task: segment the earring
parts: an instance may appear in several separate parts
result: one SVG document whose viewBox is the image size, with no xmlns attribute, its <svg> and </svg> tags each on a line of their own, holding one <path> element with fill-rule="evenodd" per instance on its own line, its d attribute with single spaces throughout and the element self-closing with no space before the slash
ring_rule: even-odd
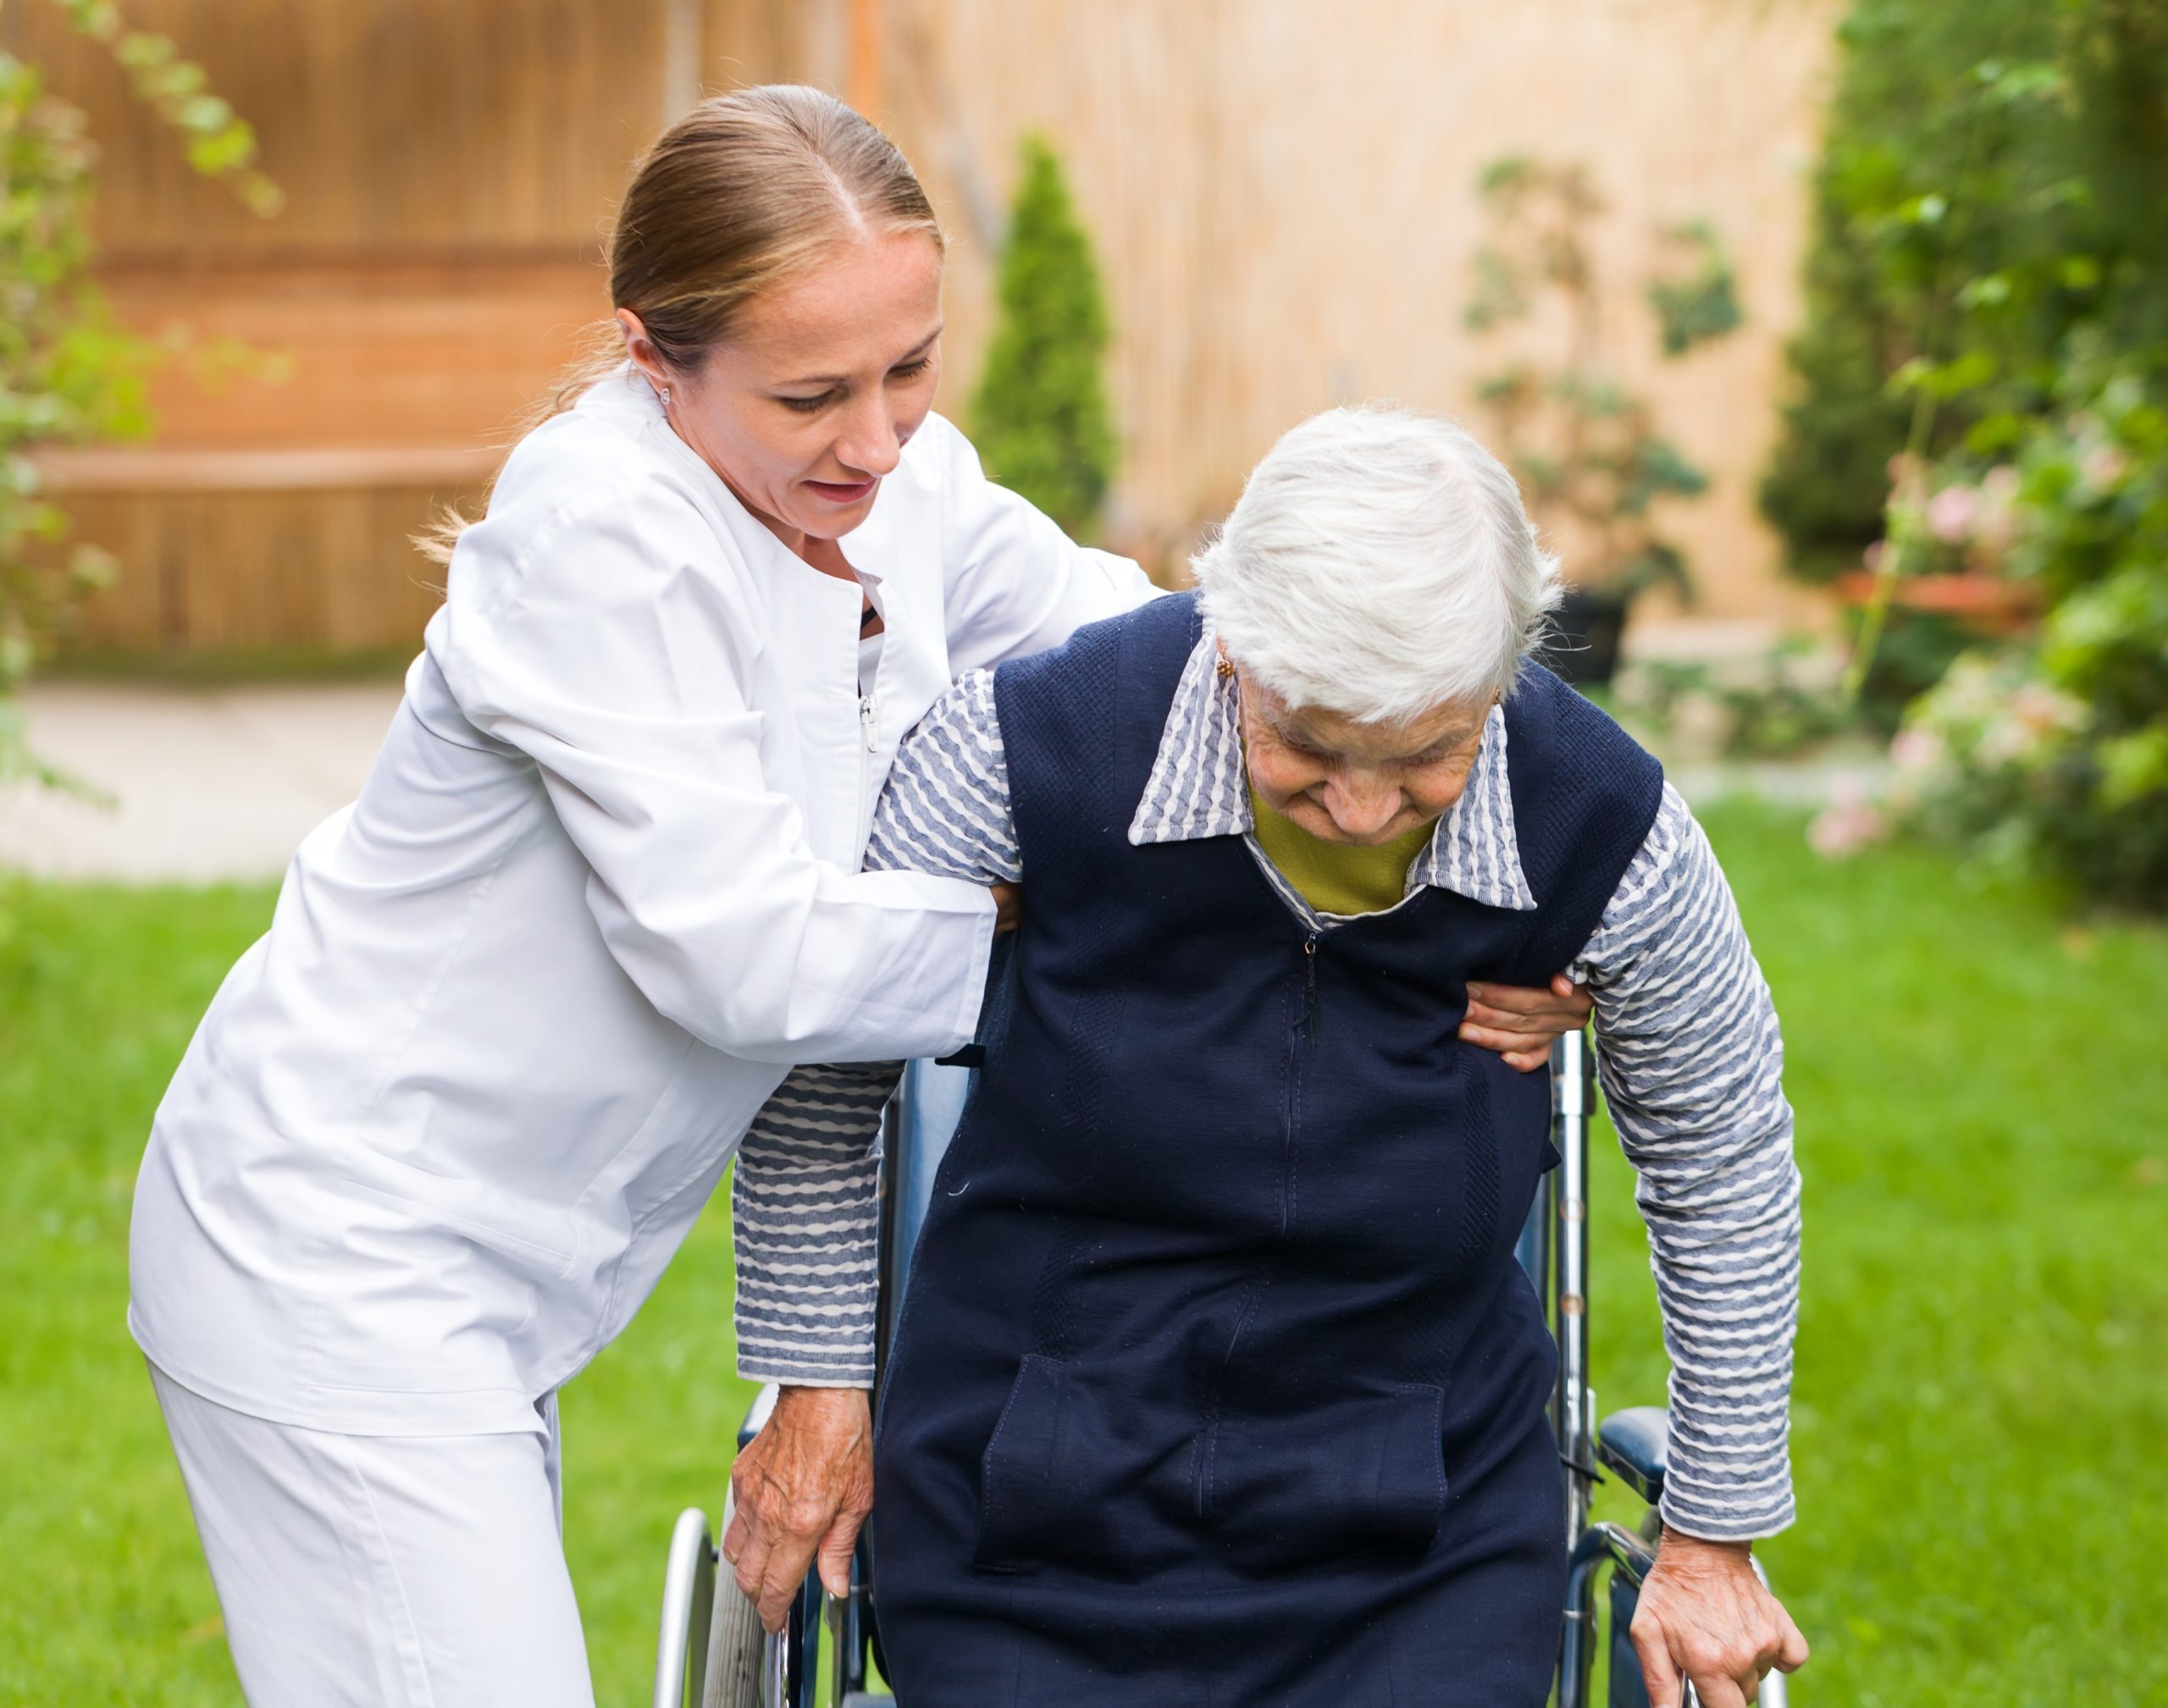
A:
<svg viewBox="0 0 2168 1708">
<path fill-rule="evenodd" d="M 1216 672 L 1220 679 L 1224 680 L 1232 678 L 1236 673 L 1235 667 L 1228 659 L 1222 657 L 1216 663 Z"/>
<path fill-rule="evenodd" d="M 661 406 L 666 413 L 669 407 L 671 400 L 671 389 L 666 385 L 656 389 Z"/>
</svg>

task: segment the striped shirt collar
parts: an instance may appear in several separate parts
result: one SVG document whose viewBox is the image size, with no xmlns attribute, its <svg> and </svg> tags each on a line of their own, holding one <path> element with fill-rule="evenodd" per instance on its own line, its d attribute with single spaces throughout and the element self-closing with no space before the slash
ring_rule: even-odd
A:
<svg viewBox="0 0 2168 1708">
<path fill-rule="evenodd" d="M 1145 789 L 1127 834 L 1132 846 L 1253 833 L 1254 825 L 1242 751 L 1237 684 L 1219 672 L 1215 638 L 1208 624 L 1186 663 Z M 1476 759 L 1461 799 L 1440 821 L 1424 852 L 1409 867 L 1407 893 L 1424 884 L 1449 890 L 1485 905 L 1523 912 L 1536 907 L 1520 861 L 1506 766 L 1507 732 L 1502 708 L 1493 706 L 1486 720 Z"/>
</svg>

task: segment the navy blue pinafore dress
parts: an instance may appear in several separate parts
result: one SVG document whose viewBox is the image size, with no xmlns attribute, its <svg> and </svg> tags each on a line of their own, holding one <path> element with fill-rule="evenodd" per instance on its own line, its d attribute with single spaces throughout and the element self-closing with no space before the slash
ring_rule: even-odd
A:
<svg viewBox="0 0 2168 1708">
<path fill-rule="evenodd" d="M 998 672 L 995 687 L 1028 897 L 981 1080 L 937 1178 L 880 1405 L 873 1528 L 878 1625 L 901 1708 L 1356 1708 L 1424 1703 L 1511 1708 L 1542 1703 L 1563 1606 L 1562 1481 L 1544 1414 L 1556 1354 L 1513 1245 L 1550 1152 L 1546 1083 L 1455 1038 L 1470 978 L 1540 985 L 1585 943 L 1657 810 L 1661 772 L 1602 713 L 1536 668 L 1507 701 L 1509 772 L 1522 862 L 1538 907 L 1516 913 L 1425 887 L 1393 909 L 1321 930 L 1307 926 L 1271 887 L 1239 836 L 1135 848 L 1126 837 L 1199 623 L 1192 599 L 1169 597 Z"/>
</svg>

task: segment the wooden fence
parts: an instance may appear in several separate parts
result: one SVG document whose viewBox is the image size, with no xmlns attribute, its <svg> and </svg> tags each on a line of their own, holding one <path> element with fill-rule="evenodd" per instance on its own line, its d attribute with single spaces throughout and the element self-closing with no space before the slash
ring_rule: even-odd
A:
<svg viewBox="0 0 2168 1708">
<path fill-rule="evenodd" d="M 57 458 L 84 534 L 122 553 L 129 577 L 91 613 L 88 643 L 141 649 L 406 645 L 429 608 L 431 571 L 405 544 L 434 504 L 476 492 L 513 425 L 606 307 L 600 241 L 630 159 L 701 89 L 789 77 L 849 92 L 893 132 L 924 174 L 952 233 L 947 410 L 962 415 L 990 322 L 993 262 L 1020 135 L 1043 130 L 1059 149 L 1106 269 L 1117 338 L 1111 372 L 1125 456 L 1112 518 L 1118 539 L 1170 564 L 1232 499 L 1245 470 L 1286 425 L 1334 401 L 1380 395 L 1464 413 L 1488 357 L 1461 329 L 1480 226 L 1474 181 L 1485 162 L 1513 151 L 1589 161 L 1614 207 L 1599 243 L 1612 344 L 1715 489 L 1675 518 L 1713 613 L 1798 612 L 1750 495 L 1773 425 L 1782 340 L 1795 319 L 1805 203 L 1833 0 L 131 0 L 131 19 L 174 35 L 257 125 L 288 211 L 265 224 L 191 176 L 95 51 L 67 39 L 50 8 L 21 0 L 0 9 L 0 45 L 51 66 L 56 86 L 87 106 L 107 154 L 98 207 L 104 280 L 124 318 L 150 329 L 184 324 L 198 353 L 230 337 L 279 357 L 272 379 L 238 372 L 206 390 L 184 357 L 157 388 L 158 445 Z M 1660 362 L 1636 289 L 1666 223 L 1708 218 L 1734 252 L 1749 327 L 1689 365 Z"/>
<path fill-rule="evenodd" d="M 288 197 L 278 218 L 261 221 L 188 171 L 173 142 L 128 96 L 116 67 L 36 1 L 0 9 L 0 45 L 47 68 L 53 87 L 86 108 L 103 153 L 96 218 L 102 284 L 122 319 L 176 346 L 152 390 L 160 430 L 155 445 L 58 453 L 46 460 L 85 537 L 119 555 L 124 579 L 91 607 L 80 641 L 97 649 L 172 651 L 281 649 L 341 652 L 412 645 L 434 601 L 435 572 L 407 544 L 440 504 L 478 498 L 515 425 L 607 307 L 600 240 L 628 163 L 698 88 L 705 52 L 702 10 L 663 0 L 130 0 L 130 22 L 173 35 L 259 130 L 265 167 Z"/>
</svg>

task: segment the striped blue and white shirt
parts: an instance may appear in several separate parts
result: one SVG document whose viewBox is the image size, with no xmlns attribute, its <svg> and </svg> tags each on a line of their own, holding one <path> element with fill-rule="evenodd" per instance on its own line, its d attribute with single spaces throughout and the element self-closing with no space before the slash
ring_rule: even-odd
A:
<svg viewBox="0 0 2168 1708">
<path fill-rule="evenodd" d="M 1716 1540 L 1766 1537 L 1793 1520 L 1787 1426 L 1799 1273 L 1800 1213 L 1791 1112 L 1781 1090 L 1782 1046 L 1773 1007 L 1714 853 L 1684 802 L 1667 785 L 1651 828 L 1571 971 L 1592 987 L 1601 1079 L 1626 1153 L 1636 1169 L 1670 1361 L 1670 1449 L 1662 1515 L 1678 1530 Z M 863 1385 L 872 1379 L 874 1168 L 866 1152 L 895 1064 L 796 1070 L 747 1136 L 737 1168 L 740 1368 L 749 1378 Z M 900 749 L 874 821 L 866 864 L 990 882 L 1023 878 L 990 672 L 963 677 L 932 710 Z M 1242 754 L 1237 683 L 1220 675 L 1215 640 L 1208 629 L 1187 662 L 1129 837 L 1135 845 L 1238 834 L 1286 904 L 1310 925 L 1325 921 L 1275 869 L 1257 843 Z M 1537 905 L 1518 857 L 1503 712 L 1492 710 L 1464 792 L 1408 872 L 1407 887 L 1440 886 L 1488 905 L 1524 911 Z"/>
</svg>

